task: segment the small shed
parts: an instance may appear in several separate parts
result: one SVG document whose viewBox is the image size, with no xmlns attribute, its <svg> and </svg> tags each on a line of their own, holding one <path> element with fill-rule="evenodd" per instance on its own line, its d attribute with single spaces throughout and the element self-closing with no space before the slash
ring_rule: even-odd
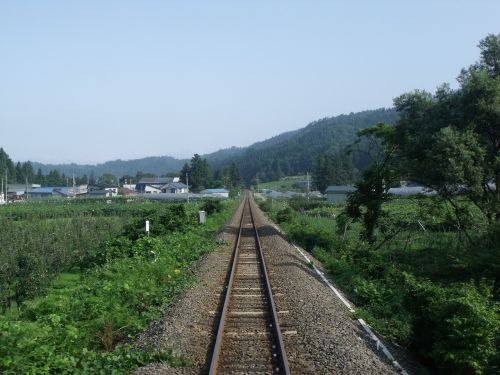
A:
<svg viewBox="0 0 500 375">
<path fill-rule="evenodd" d="M 330 186 L 325 190 L 325 194 L 328 202 L 335 204 L 342 204 L 347 202 L 347 195 L 357 190 L 353 185 L 340 185 L 338 186 Z"/>
</svg>

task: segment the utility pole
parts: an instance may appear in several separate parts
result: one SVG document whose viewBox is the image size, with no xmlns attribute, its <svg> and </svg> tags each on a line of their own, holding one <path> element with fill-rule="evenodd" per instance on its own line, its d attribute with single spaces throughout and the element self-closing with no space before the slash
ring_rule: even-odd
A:
<svg viewBox="0 0 500 375">
<path fill-rule="evenodd" d="M 188 172 L 186 172 L 186 177 L 187 193 L 187 203 L 189 203 L 189 187 Z"/>
<path fill-rule="evenodd" d="M 309 200 L 310 185 L 309 182 L 309 176 L 308 172 L 306 172 L 307 180 L 307 199 Z"/>
</svg>

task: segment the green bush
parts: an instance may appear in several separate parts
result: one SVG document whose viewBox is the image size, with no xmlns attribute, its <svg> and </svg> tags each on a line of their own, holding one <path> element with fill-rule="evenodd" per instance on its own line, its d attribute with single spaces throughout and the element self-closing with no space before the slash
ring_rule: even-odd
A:
<svg viewBox="0 0 500 375">
<path fill-rule="evenodd" d="M 141 237 L 146 235 L 145 228 L 145 222 L 150 221 L 150 234 L 153 236 L 158 236 L 177 231 L 186 231 L 188 228 L 196 223 L 196 217 L 194 211 L 188 212 L 184 204 L 166 204 L 156 208 L 147 208 L 136 214 L 132 223 L 126 226 L 122 234 L 132 240 L 136 240 Z"/>
<path fill-rule="evenodd" d="M 294 213 L 292 209 L 288 206 L 283 209 L 278 211 L 276 215 L 276 220 L 278 224 L 285 223 L 285 222 L 289 223 L 292 222 L 294 215 Z"/>
<path fill-rule="evenodd" d="M 272 208 L 272 202 L 270 199 L 267 199 L 260 201 L 258 204 L 261 210 L 265 212 L 269 212 Z"/>
<path fill-rule="evenodd" d="M 288 234 L 291 240 L 296 242 L 309 251 L 312 251 L 315 246 L 317 246 L 326 249 L 330 249 L 334 241 L 334 237 L 333 233 L 322 230 L 314 227 L 302 221 L 297 221 L 292 224 L 288 232 Z"/>
<path fill-rule="evenodd" d="M 298 196 L 290 199 L 289 202 L 290 207 L 291 207 L 296 211 L 303 212 L 303 211 L 315 209 L 327 206 L 326 202 L 323 200 L 316 198 L 312 199 L 308 199 L 304 197 Z"/>
<path fill-rule="evenodd" d="M 496 353 L 495 344 L 495 337 L 499 334 L 500 325 L 498 308 L 490 302 L 488 288 L 484 287 L 480 289 L 470 283 L 459 283 L 443 287 L 427 281 L 418 281 L 410 275 L 406 275 L 406 285 L 408 292 L 405 304 L 413 315 L 413 332 L 412 343 L 418 353 L 423 357 L 433 362 L 435 366 L 447 373 L 460 374 L 481 374 Z"/>
<path fill-rule="evenodd" d="M 219 212 L 221 211 L 223 206 L 221 200 L 217 199 L 207 199 L 205 200 L 204 200 L 201 206 L 201 209 L 205 211 L 208 215 Z"/>
</svg>

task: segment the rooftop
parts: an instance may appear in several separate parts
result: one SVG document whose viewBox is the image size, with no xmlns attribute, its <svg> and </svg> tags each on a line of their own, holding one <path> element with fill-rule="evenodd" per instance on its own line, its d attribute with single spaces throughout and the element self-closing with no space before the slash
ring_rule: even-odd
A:
<svg viewBox="0 0 500 375">
<path fill-rule="evenodd" d="M 354 186 L 350 185 L 339 185 L 335 186 L 328 186 L 326 190 L 325 189 L 325 193 L 348 193 L 356 191 L 356 189 Z"/>
<path fill-rule="evenodd" d="M 202 193 L 208 194 L 215 193 L 229 193 L 229 191 L 225 189 L 221 188 L 218 188 L 214 189 L 206 189 L 201 192 Z"/>
<path fill-rule="evenodd" d="M 173 177 L 151 177 L 147 178 L 143 178 L 137 183 L 142 184 L 165 184 L 174 182 L 177 178 Z"/>
<path fill-rule="evenodd" d="M 163 186 L 162 185 L 162 189 L 168 188 L 172 188 L 181 189 L 188 188 L 186 187 L 188 186 L 181 182 L 170 182 L 172 183 L 168 183 Z"/>
</svg>

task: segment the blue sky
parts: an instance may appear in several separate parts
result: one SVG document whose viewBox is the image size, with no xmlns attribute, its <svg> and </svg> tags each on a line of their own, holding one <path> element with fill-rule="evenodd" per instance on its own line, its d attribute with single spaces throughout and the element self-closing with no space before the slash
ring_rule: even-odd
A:
<svg viewBox="0 0 500 375">
<path fill-rule="evenodd" d="M 232 146 L 245 146 L 289 130 L 298 129 L 319 118 L 368 109 L 391 106 L 394 97 L 415 89 L 435 90 L 442 82 L 450 82 L 453 88 L 460 69 L 479 59 L 478 42 L 488 34 L 500 32 L 500 1 L 333 1 L 67 1 L 0 1 L 0 144 L 15 161 L 96 163 L 119 158 L 128 159 L 161 155 L 188 157 Z"/>
</svg>

